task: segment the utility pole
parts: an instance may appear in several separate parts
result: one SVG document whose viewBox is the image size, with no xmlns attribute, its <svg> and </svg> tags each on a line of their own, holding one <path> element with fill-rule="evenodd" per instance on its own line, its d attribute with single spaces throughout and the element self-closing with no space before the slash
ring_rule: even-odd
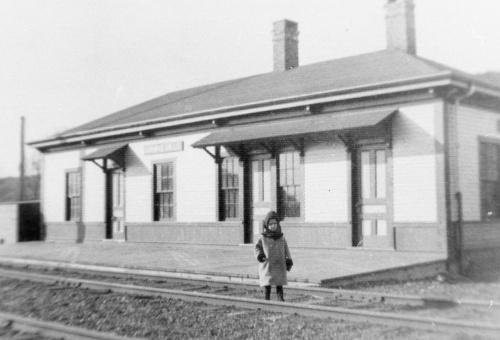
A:
<svg viewBox="0 0 500 340">
<path fill-rule="evenodd" d="M 21 116 L 21 131 L 20 150 L 21 158 L 19 171 L 20 169 L 19 194 L 19 201 L 23 201 L 25 197 L 25 187 L 24 183 L 25 179 L 25 151 L 24 147 L 25 141 L 25 120 L 24 116 Z"/>
</svg>

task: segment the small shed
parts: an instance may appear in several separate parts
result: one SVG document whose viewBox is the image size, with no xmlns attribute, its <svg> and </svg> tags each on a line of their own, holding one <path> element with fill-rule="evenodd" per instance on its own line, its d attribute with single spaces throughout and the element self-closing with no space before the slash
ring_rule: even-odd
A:
<svg viewBox="0 0 500 340">
<path fill-rule="evenodd" d="M 40 201 L 24 201 L 22 202 L 4 202 L 0 203 L 0 231 L 0 244 L 7 243 L 15 243 L 20 242 L 41 240 L 41 226 Z"/>
</svg>

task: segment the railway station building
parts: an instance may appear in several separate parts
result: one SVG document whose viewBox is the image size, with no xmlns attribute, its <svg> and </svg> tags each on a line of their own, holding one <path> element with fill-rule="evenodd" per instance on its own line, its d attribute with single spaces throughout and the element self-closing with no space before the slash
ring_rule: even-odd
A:
<svg viewBox="0 0 500 340">
<path fill-rule="evenodd" d="M 29 143 L 43 153 L 41 202 L 47 241 L 99 242 L 105 240 L 186 244 L 235 245 L 254 243 L 262 229 L 261 220 L 271 208 L 280 214 L 288 242 L 295 247 L 380 250 L 398 252 L 432 252 L 452 260 L 462 251 L 500 247 L 500 84 L 419 57 L 416 52 L 414 5 L 412 0 L 391 0 L 386 3 L 387 50 L 301 66 L 298 60 L 298 24 L 288 20 L 275 22 L 273 28 L 274 70 L 270 73 L 174 92 L 112 114 L 46 139 Z"/>
</svg>

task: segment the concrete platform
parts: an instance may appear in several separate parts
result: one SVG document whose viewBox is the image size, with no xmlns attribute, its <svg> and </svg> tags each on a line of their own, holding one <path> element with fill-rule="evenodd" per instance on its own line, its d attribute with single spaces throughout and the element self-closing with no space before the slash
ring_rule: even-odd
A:
<svg viewBox="0 0 500 340">
<path fill-rule="evenodd" d="M 158 243 L 103 242 L 90 243 L 64 243 L 30 242 L 0 245 L 0 258 L 51 261 L 68 264 L 91 265 L 162 272 L 180 273 L 239 278 L 254 282 L 258 277 L 258 264 L 253 254 L 253 245 L 226 246 L 181 245 Z M 349 249 L 343 250 L 290 248 L 294 265 L 288 276 L 291 285 L 303 283 L 318 285 L 322 283 L 346 280 L 358 276 L 368 276 L 383 272 L 444 261 L 444 254 L 429 253 L 429 254 L 388 251 L 370 251 L 359 249 Z"/>
</svg>

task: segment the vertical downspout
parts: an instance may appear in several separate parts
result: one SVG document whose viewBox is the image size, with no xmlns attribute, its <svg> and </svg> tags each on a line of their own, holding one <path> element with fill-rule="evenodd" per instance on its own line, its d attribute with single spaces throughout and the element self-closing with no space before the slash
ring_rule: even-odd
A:
<svg viewBox="0 0 500 340">
<path fill-rule="evenodd" d="M 457 235 L 456 239 L 457 247 L 457 254 L 458 270 L 460 274 L 463 274 L 463 256 L 462 258 L 463 252 L 463 222 L 462 199 L 462 194 L 459 190 L 455 193 L 455 197 L 457 202 Z"/>
<path fill-rule="evenodd" d="M 458 187 L 453 189 L 451 173 L 452 169 L 450 155 L 450 113 L 457 119 L 458 111 L 461 101 L 473 95 L 477 89 L 470 83 L 466 92 L 462 94 L 451 93 L 446 96 L 452 103 L 453 113 L 446 109 L 444 119 L 444 141 L 445 145 L 444 150 L 445 184 L 447 238 L 448 270 L 452 269 L 452 265 L 458 265 L 458 272 L 462 271 L 463 228 L 462 213 L 462 195 Z M 452 210 L 452 200 L 454 197 L 457 201 L 457 218 L 456 229 L 454 224 Z M 457 166 L 452 171 L 458 171 Z M 451 192 L 456 189 L 455 193 Z"/>
</svg>

